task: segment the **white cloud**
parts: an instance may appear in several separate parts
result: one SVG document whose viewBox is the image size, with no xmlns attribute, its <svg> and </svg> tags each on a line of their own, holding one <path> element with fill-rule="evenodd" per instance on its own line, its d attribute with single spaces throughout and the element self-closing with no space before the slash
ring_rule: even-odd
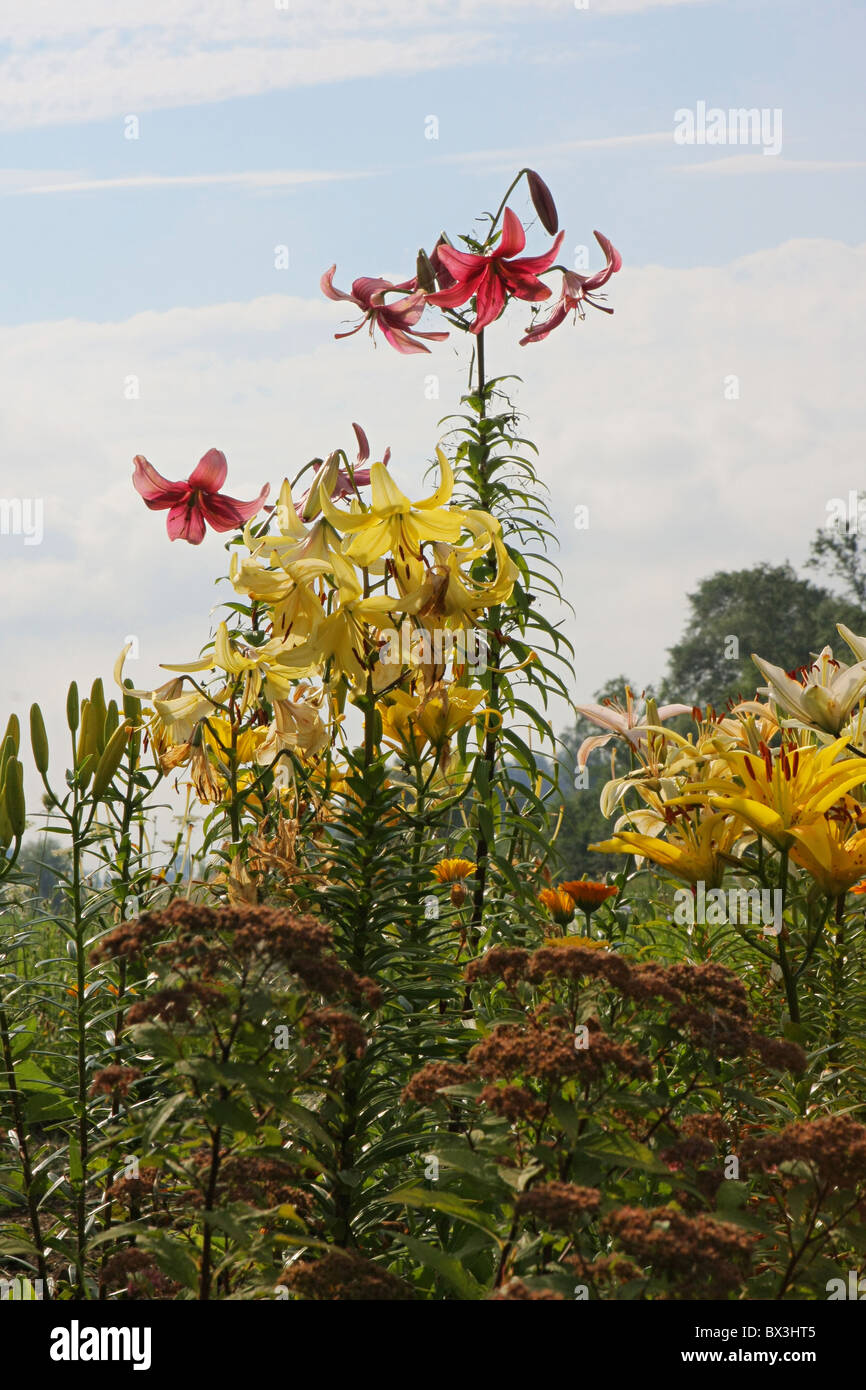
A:
<svg viewBox="0 0 866 1390">
<path fill-rule="evenodd" d="M 31 191 L 34 185 L 40 183 L 60 183 L 76 176 L 67 170 L 28 169 L 24 168 L 1 168 L 0 173 L 0 195 L 18 193 Z"/>
<path fill-rule="evenodd" d="M 268 0 L 213 0 L 205 7 L 196 0 L 152 0 L 138 12 L 124 12 L 120 23 L 115 0 L 78 0 L 75 6 L 58 7 L 53 0 L 29 0 L 28 6 L 0 14 L 0 39 L 18 49 L 37 42 L 86 36 L 101 32 L 140 33 L 150 31 L 168 31 L 204 42 L 227 43 L 239 38 L 256 39 L 290 31 L 294 37 L 443 26 L 451 27 L 474 18 L 515 19 L 540 12 L 562 13 L 561 0 L 455 0 L 414 0 L 410 12 L 403 0 Z M 613 14 L 707 3 L 709 0 L 589 0 L 586 14 Z"/>
<path fill-rule="evenodd" d="M 733 155 L 693 164 L 670 165 L 671 171 L 690 174 L 750 175 L 840 172 L 866 168 L 866 160 L 796 160 L 764 154 L 760 151 L 753 154 Z"/>
<path fill-rule="evenodd" d="M 511 170 L 521 164 L 530 164 L 544 160 L 548 167 L 563 159 L 568 159 L 576 153 L 584 151 L 625 149 L 651 145 L 671 145 L 673 141 L 672 131 L 661 131 L 599 137 L 548 143 L 517 149 L 509 147 L 443 155 L 437 161 L 445 164 L 468 165 L 478 172 L 506 169 Z"/>
<path fill-rule="evenodd" d="M 113 119 L 163 108 L 182 107 L 326 83 L 336 83 L 363 75 L 371 78 L 400 72 L 420 72 L 496 58 L 502 47 L 493 35 L 465 32 L 458 36 L 432 34 L 400 40 L 357 37 L 299 44 L 264 40 L 257 43 L 240 34 L 234 43 L 211 48 L 192 39 L 182 43 L 174 30 L 129 40 L 129 36 L 100 33 L 74 47 L 40 47 L 0 61 L 0 128 L 11 129 Z M 69 83 L 70 69 L 88 74 L 86 82 Z"/>
<path fill-rule="evenodd" d="M 45 176 L 36 171 L 15 182 L 9 180 L 9 191 L 30 194 L 50 194 L 116 190 L 137 190 L 157 188 L 194 187 L 221 185 L 231 187 L 244 187 L 263 190 L 300 186 L 316 183 L 358 179 L 370 177 L 366 171 L 346 172 L 319 170 L 253 170 L 249 171 L 180 175 L 144 175 L 104 179 L 80 179 L 64 176 L 53 182 L 42 182 Z M 2 173 L 13 173 L 18 171 L 0 171 L 0 193 L 4 188 Z"/>
<path fill-rule="evenodd" d="M 149 0 L 148 5 L 119 13 L 115 0 L 79 0 L 75 5 L 59 6 L 52 0 L 31 0 L 0 18 L 0 39 L 8 48 L 0 64 L 0 127 L 8 129 L 119 118 L 126 114 L 220 100 L 354 78 L 423 71 L 502 59 L 509 49 L 509 23 L 570 15 L 578 27 L 586 16 L 559 0 L 417 0 L 409 7 L 401 0 L 215 0 L 205 5 L 198 0 Z M 593 17 L 704 3 L 699 0 L 591 0 L 587 14 Z"/>
</svg>

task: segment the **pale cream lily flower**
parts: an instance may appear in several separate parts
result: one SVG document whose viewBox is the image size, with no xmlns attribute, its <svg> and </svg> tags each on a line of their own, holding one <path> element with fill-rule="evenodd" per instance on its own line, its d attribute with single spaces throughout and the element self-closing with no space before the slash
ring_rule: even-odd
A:
<svg viewBox="0 0 866 1390">
<path fill-rule="evenodd" d="M 866 690 L 866 659 L 862 659 L 850 668 L 834 659 L 831 648 L 826 646 L 811 666 L 801 669 L 802 679 L 798 679 L 779 668 L 753 654 L 752 659 L 768 683 L 769 693 L 778 705 L 793 717 L 793 722 L 837 736 Z M 866 656 L 866 639 L 853 639 L 862 643 Z M 839 629 L 848 641 L 847 630 Z"/>
<path fill-rule="evenodd" d="M 170 746 L 188 743 L 196 726 L 218 710 L 218 704 L 226 694 L 224 689 L 214 695 L 214 700 L 208 699 L 196 690 L 185 692 L 183 678 L 176 677 L 154 690 L 134 690 L 124 686 L 123 669 L 131 642 L 124 647 L 115 664 L 113 674 L 116 683 L 124 692 L 145 702 L 154 710 L 155 716 L 152 727 L 152 732 L 158 751 L 163 752 Z"/>
<path fill-rule="evenodd" d="M 583 741 L 577 754 L 578 770 L 584 770 L 590 752 L 599 747 L 605 747 L 614 736 L 622 738 L 637 750 L 645 743 L 651 726 L 677 715 L 692 713 L 692 706 L 680 703 L 675 703 L 662 706 L 655 711 L 655 718 L 649 718 L 645 704 L 636 702 L 630 689 L 626 686 L 626 704 L 624 708 L 617 700 L 602 704 L 575 705 L 576 712 L 601 728 L 610 731 L 600 735 L 590 736 Z"/>
</svg>

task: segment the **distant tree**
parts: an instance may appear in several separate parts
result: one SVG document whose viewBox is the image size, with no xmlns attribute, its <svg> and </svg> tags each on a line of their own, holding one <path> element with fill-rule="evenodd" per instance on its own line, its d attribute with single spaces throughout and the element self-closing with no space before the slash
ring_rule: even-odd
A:
<svg viewBox="0 0 866 1390">
<path fill-rule="evenodd" d="M 68 851 L 62 844 L 45 836 L 25 841 L 17 863 L 18 870 L 29 877 L 35 886 L 37 900 L 44 907 L 55 910 L 62 901 L 62 892 L 59 882 L 59 876 L 70 871 Z"/>
<path fill-rule="evenodd" d="M 840 620 L 859 632 L 866 623 L 864 606 L 797 576 L 790 564 L 778 566 L 760 564 L 744 570 L 716 573 L 701 581 L 696 591 L 688 596 L 691 610 L 684 635 L 669 651 L 669 665 L 664 684 L 665 698 L 721 709 L 728 698 L 751 698 L 762 680 L 750 657 L 753 652 L 790 671 L 805 664 L 827 644 L 837 649 L 843 645 L 835 629 Z"/>
<path fill-rule="evenodd" d="M 843 595 L 866 613 L 866 548 L 861 531 L 861 519 L 866 528 L 866 493 L 860 491 L 856 496 L 856 514 L 845 519 L 835 518 L 816 532 L 805 567 L 817 571 L 824 571 L 839 584 Z"/>
</svg>

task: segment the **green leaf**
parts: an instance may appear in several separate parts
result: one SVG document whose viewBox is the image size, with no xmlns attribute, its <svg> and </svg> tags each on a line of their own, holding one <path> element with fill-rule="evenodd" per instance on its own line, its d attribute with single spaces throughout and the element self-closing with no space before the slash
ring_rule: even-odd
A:
<svg viewBox="0 0 866 1390">
<path fill-rule="evenodd" d="M 463 1266 L 458 1260 L 437 1247 L 431 1246 L 406 1235 L 395 1235 L 395 1240 L 404 1245 L 411 1255 L 425 1267 L 441 1277 L 463 1300 L 478 1300 L 485 1296 L 486 1290 Z"/>
<path fill-rule="evenodd" d="M 69 1170 L 72 1183 L 82 1183 L 84 1175 L 80 1146 L 78 1140 L 77 1135 L 71 1134 L 69 1141 Z"/>
<path fill-rule="evenodd" d="M 161 1233 L 149 1232 L 139 1238 L 139 1245 L 152 1253 L 161 1270 L 171 1279 L 190 1289 L 196 1289 L 198 1281 L 198 1269 L 187 1248 L 171 1236 Z"/>
<path fill-rule="evenodd" d="M 216 1210 L 203 1213 L 203 1220 L 209 1225 L 222 1231 L 245 1248 L 249 1244 L 250 1234 L 237 1219 L 225 1211 Z"/>
<path fill-rule="evenodd" d="M 497 1232 L 492 1219 L 478 1207 L 471 1205 L 460 1198 L 449 1193 L 435 1193 L 412 1187 L 407 1187 L 392 1194 L 390 1200 L 394 1202 L 401 1202 L 408 1206 L 437 1211 L 463 1221 L 485 1232 L 501 1247 L 503 1242 Z"/>
<path fill-rule="evenodd" d="M 669 1175 L 669 1169 L 652 1152 L 647 1146 L 638 1142 L 623 1131 L 615 1135 L 601 1134 L 581 1144 L 582 1150 L 592 1156 L 606 1161 L 614 1166 L 635 1167 L 647 1172 Z"/>
<path fill-rule="evenodd" d="M 725 1180 L 720 1184 L 716 1199 L 717 1210 L 727 1214 L 741 1209 L 748 1200 L 749 1188 L 747 1183 L 734 1180 Z"/>
<path fill-rule="evenodd" d="M 248 1107 L 237 1101 L 229 1100 L 218 1100 L 210 1103 L 207 1108 L 206 1115 L 208 1121 L 238 1132 L 247 1133 L 255 1133 L 257 1126 L 257 1120 Z"/>
</svg>

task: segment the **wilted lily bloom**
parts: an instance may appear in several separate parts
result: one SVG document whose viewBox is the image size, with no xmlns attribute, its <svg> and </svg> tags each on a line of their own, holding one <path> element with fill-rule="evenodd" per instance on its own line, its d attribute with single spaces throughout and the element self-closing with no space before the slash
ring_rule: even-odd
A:
<svg viewBox="0 0 866 1390">
<path fill-rule="evenodd" d="M 606 267 L 590 276 L 585 276 L 573 271 L 564 271 L 560 299 L 548 315 L 536 323 L 520 341 L 522 345 L 543 340 L 564 321 L 569 312 L 574 311 L 584 317 L 584 303 L 608 313 L 614 313 L 613 309 L 598 302 L 591 296 L 598 290 L 622 267 L 622 257 L 607 237 L 596 231 L 594 234 L 606 257 Z"/>
<path fill-rule="evenodd" d="M 257 498 L 250 502 L 243 502 L 220 493 L 227 474 L 227 463 L 224 453 L 212 448 L 202 457 L 191 475 L 182 482 L 170 482 L 157 472 L 144 456 L 134 458 L 133 484 L 150 510 L 169 510 L 167 529 L 170 540 L 183 539 L 194 545 L 200 544 L 205 535 L 206 523 L 217 532 L 231 531 L 242 526 L 260 510 L 269 492 L 269 485 L 265 485 Z"/>
<path fill-rule="evenodd" d="M 369 321 L 371 337 L 376 325 L 391 345 L 401 353 L 430 352 L 419 339 L 442 341 L 449 336 L 447 332 L 421 332 L 414 329 L 428 301 L 424 291 L 417 289 L 415 279 L 396 285 L 382 278 L 362 277 L 353 281 L 351 294 L 335 289 L 332 280 L 337 265 L 332 265 L 321 278 L 321 289 L 328 299 L 353 303 L 362 311 L 363 319 L 354 329 L 333 335 L 338 339 L 353 335 Z M 389 302 L 384 298 L 389 293 L 403 293 L 405 297 Z"/>
<path fill-rule="evenodd" d="M 500 316 L 509 295 L 525 301 L 536 302 L 550 298 L 551 291 L 537 276 L 553 266 L 565 233 L 560 232 L 549 251 L 537 257 L 519 257 L 525 246 L 525 233 L 520 221 L 510 208 L 505 208 L 500 240 L 496 250 L 487 255 L 467 253 L 440 242 L 436 249 L 438 260 L 455 278 L 455 284 L 427 296 L 428 302 L 443 308 L 456 308 L 476 296 L 477 314 L 470 331 L 477 333 Z"/>
</svg>

